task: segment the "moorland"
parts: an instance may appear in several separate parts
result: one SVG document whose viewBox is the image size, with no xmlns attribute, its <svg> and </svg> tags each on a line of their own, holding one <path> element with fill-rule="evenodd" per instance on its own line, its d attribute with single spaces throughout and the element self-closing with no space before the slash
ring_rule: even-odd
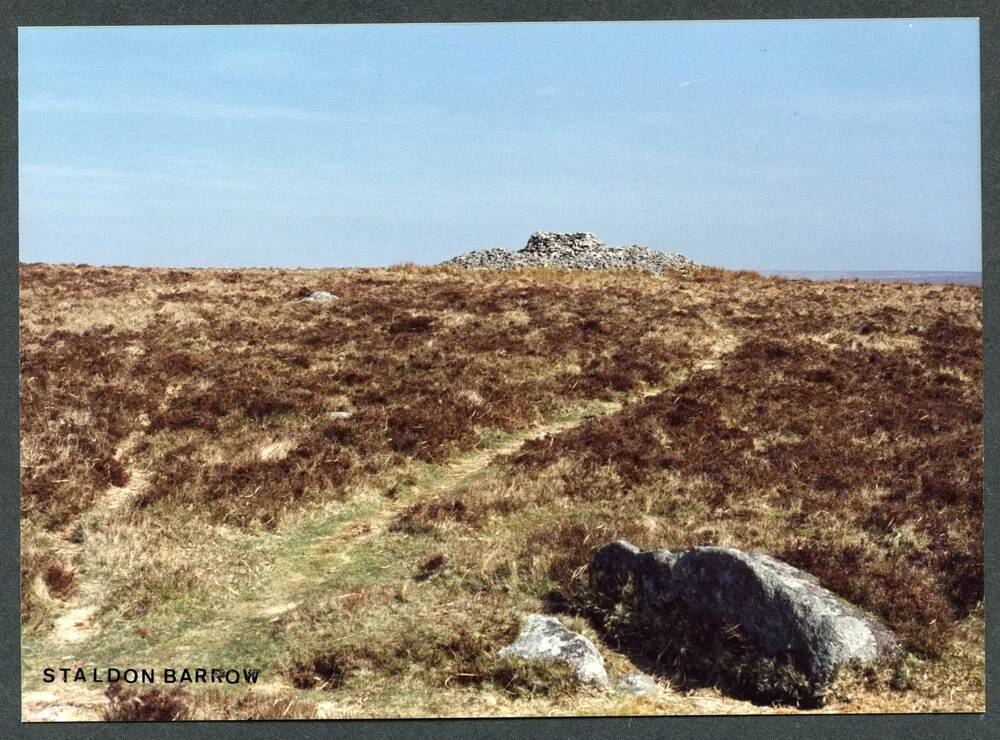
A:
<svg viewBox="0 0 1000 740">
<path fill-rule="evenodd" d="M 795 712 L 734 692 L 725 670 L 683 640 L 651 645 L 591 610 L 585 568 L 595 548 L 621 537 L 643 547 L 729 546 L 765 552 L 816 575 L 822 585 L 883 621 L 897 634 L 906 654 L 891 666 L 845 673 L 821 712 L 981 711 L 984 706 L 982 337 L 981 289 L 976 286 L 814 282 L 708 268 L 656 276 L 630 272 L 496 271 L 406 266 L 371 270 L 171 269 L 24 264 L 20 270 L 22 679 L 26 717 L 68 719 L 437 716 Z M 497 658 L 525 611 L 551 613 L 596 642 L 612 670 L 652 672 L 665 691 L 641 698 L 604 693 L 577 684 L 556 666 L 533 668 Z M 43 666 L 85 665 L 259 667 L 262 680 L 256 686 L 128 689 L 42 683 Z M 329 303 L 298 300 L 319 289 L 335 296 Z"/>
</svg>

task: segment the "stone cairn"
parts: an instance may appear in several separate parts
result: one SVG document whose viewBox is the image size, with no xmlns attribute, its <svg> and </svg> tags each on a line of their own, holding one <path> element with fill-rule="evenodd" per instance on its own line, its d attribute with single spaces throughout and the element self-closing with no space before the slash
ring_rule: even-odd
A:
<svg viewBox="0 0 1000 740">
<path fill-rule="evenodd" d="M 539 231 L 532 234 L 524 248 L 516 251 L 498 248 L 469 252 L 450 259 L 442 264 L 468 268 L 513 269 L 535 268 L 539 267 L 572 270 L 635 270 L 658 274 L 671 270 L 685 272 L 698 268 L 692 260 L 680 254 L 662 252 L 642 245 L 608 246 L 592 233 L 586 232 L 568 234 Z"/>
</svg>

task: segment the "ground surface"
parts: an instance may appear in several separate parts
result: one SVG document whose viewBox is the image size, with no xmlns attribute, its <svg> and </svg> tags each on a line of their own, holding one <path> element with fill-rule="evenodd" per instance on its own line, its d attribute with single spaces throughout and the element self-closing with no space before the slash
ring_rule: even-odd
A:
<svg viewBox="0 0 1000 740">
<path fill-rule="evenodd" d="M 710 713 L 776 711 L 735 697 L 686 660 L 682 644 L 653 656 L 586 612 L 585 567 L 593 548 L 620 537 L 650 548 L 718 544 L 767 552 L 816 574 L 824 585 L 884 620 L 902 639 L 909 655 L 891 671 L 845 675 L 823 711 L 972 711 L 983 709 L 981 303 L 978 287 L 804 282 L 709 270 L 690 276 L 548 272 L 498 273 L 451 269 L 190 271 L 26 265 L 21 269 L 23 682 L 26 719 L 119 717 L 306 717 Z M 496 651 L 513 638 L 520 611 L 549 611 L 599 644 L 612 673 L 652 672 L 665 691 L 639 699 L 580 688 L 556 670 L 529 671 L 497 660 Z M 191 686 L 176 694 L 106 697 L 99 684 L 43 684 L 44 666 L 261 668 L 256 687 Z M 331 303 L 296 302 L 311 289 L 336 294 Z"/>
</svg>

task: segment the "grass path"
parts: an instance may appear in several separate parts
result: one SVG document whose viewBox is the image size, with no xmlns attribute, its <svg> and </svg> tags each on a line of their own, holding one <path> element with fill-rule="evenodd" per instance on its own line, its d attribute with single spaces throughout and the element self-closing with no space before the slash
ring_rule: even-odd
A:
<svg viewBox="0 0 1000 740">
<path fill-rule="evenodd" d="M 95 620 L 101 601 L 102 585 L 86 579 L 66 606 L 66 610 L 55 619 L 51 639 L 53 643 L 67 645 L 91 639 L 99 629 Z M 148 478 L 145 471 L 132 470 L 127 484 L 110 488 L 97 500 L 82 520 L 70 527 L 102 526 L 113 520 L 129 503 L 148 486 Z M 80 560 L 83 555 L 83 548 L 71 530 L 62 532 L 59 541 L 61 545 L 61 554 L 67 561 Z"/>
<path fill-rule="evenodd" d="M 287 550 L 254 596 L 239 603 L 236 613 L 226 613 L 214 622 L 218 626 L 268 621 L 331 592 L 364 587 L 400 576 L 401 553 L 398 548 L 380 548 L 380 538 L 399 514 L 409 506 L 441 497 L 468 485 L 502 457 L 517 452 L 526 442 L 572 429 L 590 417 L 614 413 L 622 408 L 622 402 L 589 402 L 568 410 L 553 419 L 499 438 L 472 452 L 458 456 L 448 463 L 426 469 L 406 492 L 394 499 L 374 492 L 357 498 L 348 512 L 340 512 L 332 517 L 307 520 L 305 527 L 296 528 L 285 534 Z M 656 394 L 661 389 L 650 389 L 644 395 Z"/>
</svg>

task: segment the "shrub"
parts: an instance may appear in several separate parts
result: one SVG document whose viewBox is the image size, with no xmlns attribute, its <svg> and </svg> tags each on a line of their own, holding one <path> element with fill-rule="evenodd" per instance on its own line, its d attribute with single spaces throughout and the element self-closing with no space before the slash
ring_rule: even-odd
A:
<svg viewBox="0 0 1000 740">
<path fill-rule="evenodd" d="M 105 692 L 110 702 L 104 712 L 104 720 L 112 722 L 158 721 L 171 721 L 187 719 L 189 714 L 187 693 L 180 687 L 167 690 L 152 688 L 138 690 L 126 687 L 119 682 L 110 683 Z"/>
</svg>

